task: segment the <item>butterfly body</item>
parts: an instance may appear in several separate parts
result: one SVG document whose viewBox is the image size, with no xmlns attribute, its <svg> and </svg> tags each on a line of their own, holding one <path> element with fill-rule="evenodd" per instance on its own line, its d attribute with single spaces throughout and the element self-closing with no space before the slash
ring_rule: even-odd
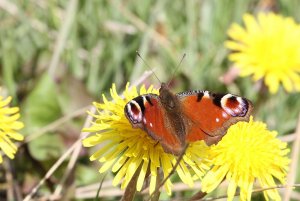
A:
<svg viewBox="0 0 300 201">
<path fill-rule="evenodd" d="M 217 143 L 225 134 L 228 128 L 233 124 L 239 121 L 248 121 L 252 109 L 252 105 L 250 101 L 244 98 L 229 94 L 217 94 L 206 91 L 191 91 L 174 94 L 168 89 L 167 85 L 163 83 L 159 91 L 159 95 L 153 94 L 147 94 L 139 96 L 133 99 L 126 104 L 124 110 L 126 116 L 134 128 L 135 127 L 145 130 L 153 139 L 158 141 L 166 152 L 176 155 L 180 155 L 187 143 L 200 140 L 204 140 L 209 145 Z"/>
</svg>

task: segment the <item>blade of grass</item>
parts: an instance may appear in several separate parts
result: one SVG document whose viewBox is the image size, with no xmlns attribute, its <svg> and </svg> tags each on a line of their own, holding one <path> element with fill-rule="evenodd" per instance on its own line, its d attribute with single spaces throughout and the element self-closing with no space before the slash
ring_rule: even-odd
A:
<svg viewBox="0 0 300 201">
<path fill-rule="evenodd" d="M 86 111 L 92 106 L 88 106 L 81 108 L 69 114 L 62 117 L 63 118 L 58 119 L 55 121 L 40 129 L 36 132 L 26 137 L 23 143 L 19 145 L 21 146 L 24 144 L 28 143 L 32 141 L 46 133 L 50 131 L 53 131 L 57 129 L 58 127 L 74 118 L 75 118 L 82 115 L 86 113 Z"/>
<path fill-rule="evenodd" d="M 73 23 L 76 15 L 78 0 L 70 0 L 68 5 L 67 6 L 65 21 L 62 23 L 58 36 L 55 46 L 54 52 L 52 56 L 48 70 L 49 75 L 54 79 L 55 77 L 56 70 L 59 65 L 59 60 L 64 48 Z"/>
<path fill-rule="evenodd" d="M 299 158 L 300 146 L 300 116 L 299 114 L 298 120 L 296 132 L 296 138 L 294 142 L 292 147 L 291 160 L 290 169 L 289 173 L 287 177 L 287 185 L 292 186 L 290 185 L 294 184 L 297 176 L 297 167 Z M 286 188 L 285 191 L 283 200 L 285 201 L 289 201 L 293 190 L 292 188 Z"/>
</svg>

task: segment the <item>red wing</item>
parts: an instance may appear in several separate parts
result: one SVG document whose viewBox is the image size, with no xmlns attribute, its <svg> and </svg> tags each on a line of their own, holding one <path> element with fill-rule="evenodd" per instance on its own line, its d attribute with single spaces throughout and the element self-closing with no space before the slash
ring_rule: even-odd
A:
<svg viewBox="0 0 300 201">
<path fill-rule="evenodd" d="M 186 138 L 188 142 L 191 142 L 199 140 L 205 140 L 208 145 L 218 142 L 226 132 L 230 125 L 242 120 L 246 121 L 249 118 L 250 112 L 252 108 L 251 104 L 248 100 L 229 94 L 224 95 L 222 94 L 210 94 L 209 92 L 196 91 L 192 92 L 189 92 L 178 94 L 179 98 L 181 102 L 183 114 L 187 119 L 188 130 L 187 128 Z"/>
<path fill-rule="evenodd" d="M 165 115 L 165 111 L 161 104 L 157 95 L 153 94 L 148 94 L 141 96 L 137 97 L 126 104 L 125 109 L 125 113 L 127 117 L 133 126 L 134 127 L 139 127 L 143 129 L 154 139 L 160 142 L 163 147 L 165 151 L 172 153 L 179 153 L 181 149 L 181 144 L 179 140 L 176 135 L 172 134 L 172 128 L 170 128 L 168 120 Z"/>
</svg>

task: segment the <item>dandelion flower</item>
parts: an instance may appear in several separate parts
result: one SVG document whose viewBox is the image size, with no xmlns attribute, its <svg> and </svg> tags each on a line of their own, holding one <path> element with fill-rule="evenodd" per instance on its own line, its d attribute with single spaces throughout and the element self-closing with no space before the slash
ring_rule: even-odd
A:
<svg viewBox="0 0 300 201">
<path fill-rule="evenodd" d="M 18 107 L 10 107 L 8 106 L 12 99 L 12 97 L 9 97 L 5 99 L 4 100 L 2 96 L 0 96 L 0 148 L 5 155 L 7 155 L 10 159 L 14 159 L 14 155 L 15 155 L 17 151 L 17 146 L 11 141 L 14 140 L 21 141 L 25 138 L 17 131 L 24 127 L 24 124 L 17 120 L 20 118 L 19 109 Z M 0 163 L 4 162 L 3 161 L 2 154 L 0 154 Z"/>
<path fill-rule="evenodd" d="M 216 145 L 211 146 L 212 167 L 204 177 L 202 181 L 203 186 L 202 190 L 208 193 L 212 191 L 225 179 L 229 182 L 227 193 L 228 195 L 228 200 L 233 200 L 234 195 L 238 186 L 240 189 L 240 199 L 250 201 L 254 182 L 256 179 L 262 188 L 272 187 L 276 186 L 274 179 L 276 179 L 282 183 L 284 183 L 288 168 L 289 160 L 286 155 L 290 151 L 287 148 L 287 144 L 282 142 L 276 138 L 277 132 L 273 131 L 268 131 L 265 124 L 261 122 L 254 122 L 251 116 L 249 122 L 240 122 L 230 127 L 227 133 L 220 142 Z M 281 200 L 277 190 L 277 189 L 263 191 L 266 199 Z"/>
<path fill-rule="evenodd" d="M 241 76 L 246 76 L 253 75 L 253 79 L 256 81 L 262 79 L 269 89 L 271 93 L 276 93 L 281 83 L 287 92 L 300 91 L 300 25 L 296 23 L 291 17 L 285 17 L 272 13 L 259 13 L 256 20 L 254 16 L 246 13 L 243 18 L 245 25 L 245 29 L 237 24 L 233 24 L 228 30 L 228 34 L 231 39 L 225 43 L 226 47 L 233 51 L 229 56 L 229 59 L 235 63 L 240 70 Z"/>
<path fill-rule="evenodd" d="M 97 110 L 97 114 L 90 114 L 96 119 L 92 126 L 83 130 L 87 132 L 93 132 L 93 135 L 83 140 L 84 147 L 100 146 L 99 150 L 94 153 L 90 158 L 91 161 L 98 159 L 102 166 L 99 171 L 101 173 L 110 170 L 116 174 L 113 180 L 113 185 L 121 184 L 122 189 L 126 187 L 137 170 L 140 168 L 137 181 L 136 190 L 138 191 L 142 190 L 146 177 L 149 177 L 150 182 L 149 193 L 153 193 L 156 188 L 157 179 L 161 171 L 165 179 L 172 170 L 178 159 L 172 154 L 165 153 L 161 145 L 154 140 L 144 131 L 140 129 L 133 128 L 125 116 L 124 111 L 125 104 L 137 96 L 148 93 L 158 93 L 158 91 L 151 86 L 147 89 L 142 85 L 138 94 L 136 87 L 129 88 L 127 84 L 124 94 L 124 99 L 117 94 L 114 83 L 110 93 L 113 100 L 109 102 L 103 94 L 103 103 L 93 103 Z M 197 142 L 190 145 L 187 149 L 185 154 L 176 169 L 177 173 L 183 182 L 191 186 L 193 185 L 193 176 L 194 172 L 198 177 L 202 177 L 209 167 L 201 158 L 205 158 L 208 148 L 204 142 Z M 164 186 L 169 195 L 171 193 L 171 182 L 169 178 Z M 191 166 L 191 170 L 187 169 Z"/>
</svg>

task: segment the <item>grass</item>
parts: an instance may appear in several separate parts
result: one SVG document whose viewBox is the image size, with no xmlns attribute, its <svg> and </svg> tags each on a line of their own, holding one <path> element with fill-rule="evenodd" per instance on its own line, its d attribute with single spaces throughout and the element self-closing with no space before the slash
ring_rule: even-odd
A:
<svg viewBox="0 0 300 201">
<path fill-rule="evenodd" d="M 15 1 L 1 0 L 0 5 L 0 69 L 2 92 L 14 96 L 13 105 L 20 106 L 25 127 L 22 133 L 29 139 L 21 146 L 16 159 L 4 165 L 6 175 L 12 172 L 11 182 L 5 181 L 1 183 L 7 187 L 0 189 L 8 200 L 22 200 L 8 193 L 12 189 L 17 189 L 22 197 L 31 193 L 31 188 L 40 181 L 49 170 L 54 170 L 53 165 L 63 155 L 68 159 L 50 175 L 47 183 L 41 186 L 38 195 L 45 198 L 55 194 L 59 199 L 92 200 L 95 196 L 99 185 L 100 177 L 97 171 L 99 165 L 88 160 L 90 150 L 79 148 L 80 145 L 75 146 L 86 118 L 85 109 L 93 101 L 99 101 L 102 93 L 107 94 L 113 82 L 121 92 L 128 80 L 133 83 L 140 78 L 147 69 L 146 65 L 136 55 L 136 49 L 154 70 L 160 80 L 165 82 L 169 81 L 183 54 L 188 54 L 172 79 L 173 91 L 178 92 L 190 89 L 204 89 L 217 92 L 229 92 L 242 95 L 252 100 L 257 107 L 255 111 L 256 118 L 267 123 L 270 129 L 277 130 L 282 137 L 295 133 L 300 109 L 299 93 L 289 94 L 281 90 L 275 95 L 259 94 L 250 78 L 239 78 L 233 83 L 226 85 L 218 80 L 232 65 L 227 59 L 228 52 L 223 44 L 227 38 L 226 31 L 232 22 L 240 23 L 244 12 L 255 13 L 260 10 L 274 8 L 281 14 L 300 20 L 298 0 L 261 1 L 249 0 L 226 0 L 178 1 L 164 0 L 158 1 L 144 0 L 143 2 L 114 0 L 110 1 L 99 0 L 81 1 L 77 0 L 63 1 L 59 0 L 51 1 Z M 108 200 L 118 200 L 122 194 L 120 190 L 111 186 L 112 175 L 106 175 L 100 194 Z M 190 196 L 191 190 L 179 183 L 175 187 L 175 196 Z M 143 83 L 160 85 L 153 75 Z M 297 188 L 291 196 L 295 199 L 300 198 Z M 268 8 L 262 7 L 269 2 L 274 3 L 274 7 Z M 300 181 L 299 174 L 295 171 L 296 184 Z M 69 176 L 64 181 L 60 180 L 65 173 Z M 57 190 L 61 181 L 62 191 Z M 54 189 L 58 192 L 65 192 L 54 194 Z M 220 195 L 217 191 L 213 196 Z M 72 169 L 67 169 L 68 163 Z M 295 149 L 290 142 L 291 149 Z M 221 188 L 219 192 L 225 192 Z"/>
</svg>

